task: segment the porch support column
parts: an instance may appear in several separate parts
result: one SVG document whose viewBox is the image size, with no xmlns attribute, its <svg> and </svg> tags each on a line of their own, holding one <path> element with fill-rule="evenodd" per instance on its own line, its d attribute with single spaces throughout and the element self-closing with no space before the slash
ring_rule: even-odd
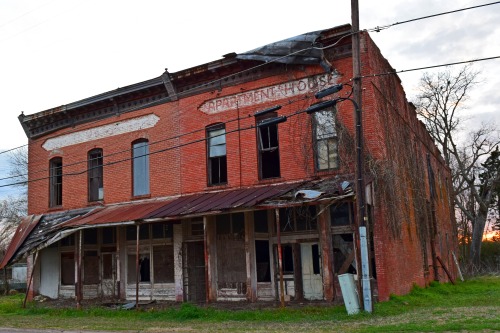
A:
<svg viewBox="0 0 500 333">
<path fill-rule="evenodd" d="M 321 212 L 317 218 L 318 224 L 320 248 L 321 248 L 321 256 L 323 271 L 323 293 L 325 301 L 333 301 L 335 297 L 335 293 L 333 269 L 333 257 L 332 238 L 330 224 L 330 215 L 328 209 L 323 205 L 319 205 L 318 208 Z"/>
<path fill-rule="evenodd" d="M 206 301 L 209 302 L 213 301 L 217 301 L 217 286 L 216 263 L 216 229 L 215 220 L 213 216 L 204 216 L 203 220 L 204 222 L 204 239 L 205 261 L 205 270 L 206 292 Z"/>
<path fill-rule="evenodd" d="M 285 307 L 284 283 L 283 270 L 282 256 L 281 237 L 280 219 L 279 214 L 279 209 L 275 209 L 276 230 L 277 232 L 277 240 L 278 262 L 279 275 L 280 281 L 279 280 L 280 289 L 280 299 L 281 307 Z"/>
<path fill-rule="evenodd" d="M 30 270 L 29 275 L 29 280 L 27 284 L 27 289 L 25 297 L 23 301 L 22 309 L 26 307 L 26 303 L 28 298 L 31 300 L 33 299 L 35 292 L 33 284 L 33 276 L 34 276 L 39 252 L 38 251 L 35 253 L 34 260 L 32 255 L 29 256 L 27 261 L 28 265 L 28 271 Z M 5 281 L 7 281 L 7 273 L 5 268 L 4 272 L 5 276 Z M 31 267 L 31 271 L 29 268 Z"/>
<path fill-rule="evenodd" d="M 246 266 L 246 271 L 247 277 L 246 281 L 247 300 L 254 303 L 257 299 L 257 285 L 256 268 L 255 245 L 254 224 L 253 211 L 245 212 L 245 244 Z"/>
<path fill-rule="evenodd" d="M 75 289 L 76 297 L 76 305 L 77 309 L 81 309 L 82 294 L 82 268 L 83 246 L 83 230 L 79 230 L 78 233 L 77 251 L 76 262 L 76 280 L 75 278 L 76 285 Z"/>
<path fill-rule="evenodd" d="M 182 245 L 183 243 L 182 223 L 173 224 L 173 241 L 174 263 L 174 270 L 175 292 L 175 300 L 178 302 L 182 302 L 184 298 L 183 279 Z"/>
<path fill-rule="evenodd" d="M 140 274 L 139 255 L 139 247 L 140 243 L 139 239 L 140 235 L 140 224 L 137 224 L 136 227 L 136 310 L 139 310 L 139 282 Z"/>
</svg>

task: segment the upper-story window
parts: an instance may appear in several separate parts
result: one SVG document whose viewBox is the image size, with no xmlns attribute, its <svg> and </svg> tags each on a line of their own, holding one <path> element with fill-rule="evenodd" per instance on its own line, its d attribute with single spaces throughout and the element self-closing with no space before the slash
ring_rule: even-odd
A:
<svg viewBox="0 0 500 333">
<path fill-rule="evenodd" d="M 149 164 L 149 144 L 147 140 L 144 139 L 136 141 L 132 144 L 132 153 L 133 161 L 132 165 L 133 181 L 133 195 L 136 196 L 146 195 L 150 194 L 150 187 Z"/>
<path fill-rule="evenodd" d="M 325 170 L 339 167 L 338 148 L 338 143 L 335 120 L 335 114 L 334 110 L 327 110 L 314 113 L 313 121 L 314 127 L 315 161 L 317 170 Z"/>
<path fill-rule="evenodd" d="M 262 179 L 280 177 L 280 162 L 279 153 L 278 130 L 278 124 L 272 124 L 272 125 L 261 127 L 257 127 L 257 135 L 259 158 L 259 177 Z M 277 116 L 277 113 L 273 112 L 256 118 L 257 125 L 261 121 L 269 118 L 273 118 Z"/>
<path fill-rule="evenodd" d="M 227 168 L 226 145 L 226 136 L 224 124 L 219 124 L 207 127 L 207 161 L 208 185 L 218 185 L 227 183 Z"/>
<path fill-rule="evenodd" d="M 103 154 L 102 149 L 94 149 L 88 152 L 88 201 L 94 201 L 103 200 Z"/>
<path fill-rule="evenodd" d="M 63 177 L 62 170 L 62 157 L 55 157 L 50 160 L 49 165 L 50 174 L 49 187 L 49 206 L 53 207 L 62 206 L 62 181 Z"/>
</svg>

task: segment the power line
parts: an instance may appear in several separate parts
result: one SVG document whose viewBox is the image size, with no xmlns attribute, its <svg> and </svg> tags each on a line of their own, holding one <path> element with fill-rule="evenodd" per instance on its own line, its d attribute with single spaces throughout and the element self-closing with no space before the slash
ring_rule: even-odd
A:
<svg viewBox="0 0 500 333">
<path fill-rule="evenodd" d="M 455 62 L 437 65 L 428 66 L 415 68 L 411 69 L 397 71 L 393 71 L 382 73 L 373 74 L 360 76 L 360 78 L 365 78 L 382 76 L 408 72 L 427 69 L 443 67 L 462 64 L 471 63 L 489 60 L 500 59 L 500 56 L 493 56 L 495 57 L 491 57 L 475 59 L 464 61 Z"/>
</svg>

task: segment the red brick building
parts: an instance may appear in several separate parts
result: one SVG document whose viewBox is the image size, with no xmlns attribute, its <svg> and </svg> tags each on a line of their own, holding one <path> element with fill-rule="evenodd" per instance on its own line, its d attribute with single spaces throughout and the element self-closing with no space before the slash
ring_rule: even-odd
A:
<svg viewBox="0 0 500 333">
<path fill-rule="evenodd" d="M 27 256 L 31 259 L 32 292 L 52 297 L 103 297 L 203 301 L 240 300 L 276 300 L 282 291 L 286 299 L 320 299 L 331 301 L 341 298 L 337 275 L 359 272 L 359 237 L 355 220 L 354 161 L 354 109 L 349 101 L 310 115 L 303 111 L 318 101 L 313 94 L 335 84 L 344 83 L 343 90 L 322 100 L 349 96 L 352 68 L 350 26 L 346 25 L 295 37 L 241 54 L 226 54 L 222 59 L 174 73 L 165 72 L 161 76 L 56 108 L 18 117 L 29 139 L 29 214 L 20 226 L 2 266 Z M 454 278 L 456 270 L 451 254 L 457 251 L 455 224 L 450 202 L 450 174 L 438 150 L 406 98 L 397 75 L 375 75 L 394 71 L 366 32 L 361 34 L 362 85 L 367 223 L 373 297 L 386 301 L 390 294 L 406 294 L 414 284 L 422 286 L 433 280 L 448 281 L 443 264 Z M 276 116 L 283 122 L 271 123 Z M 278 247 L 283 255 L 280 266 Z"/>
</svg>

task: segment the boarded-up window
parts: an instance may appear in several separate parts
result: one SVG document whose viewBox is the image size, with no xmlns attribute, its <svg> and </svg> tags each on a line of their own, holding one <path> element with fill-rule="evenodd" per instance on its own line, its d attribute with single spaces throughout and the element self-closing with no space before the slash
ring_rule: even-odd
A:
<svg viewBox="0 0 500 333">
<path fill-rule="evenodd" d="M 149 166 L 149 144 L 147 140 L 141 140 L 133 143 L 133 195 L 135 196 L 146 195 L 150 193 Z"/>
<path fill-rule="evenodd" d="M 173 246 L 169 245 L 164 245 L 160 246 L 153 246 L 153 275 L 155 283 L 167 283 L 174 282 L 174 261 Z"/>
<path fill-rule="evenodd" d="M 61 284 L 64 285 L 74 285 L 75 283 L 75 268 L 74 253 L 61 253 Z"/>
<path fill-rule="evenodd" d="M 113 258 L 113 254 L 109 253 L 104 253 L 106 254 L 102 254 L 102 268 L 103 272 L 102 274 L 102 278 L 105 279 L 109 280 L 113 278 L 113 271 L 114 265 Z"/>
<path fill-rule="evenodd" d="M 99 258 L 96 251 L 86 251 L 83 260 L 83 266 L 84 274 L 83 283 L 87 285 L 94 284 L 99 284 Z"/>
</svg>

